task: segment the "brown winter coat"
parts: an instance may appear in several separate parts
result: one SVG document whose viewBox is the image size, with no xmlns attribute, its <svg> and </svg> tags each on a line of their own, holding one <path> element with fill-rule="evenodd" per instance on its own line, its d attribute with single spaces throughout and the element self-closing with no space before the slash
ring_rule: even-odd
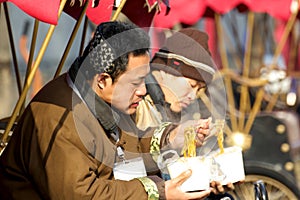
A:
<svg viewBox="0 0 300 200">
<path fill-rule="evenodd" d="M 75 94 L 66 81 L 66 75 L 64 74 L 44 87 L 29 105 L 18 123 L 18 126 L 0 159 L 0 199 L 73 199 L 147 199 L 147 195 L 141 182 L 136 179 L 126 182 L 114 179 L 112 171 L 112 167 L 115 160 L 115 148 L 114 141 L 108 137 L 97 120 L 80 98 Z M 128 134 L 122 131 L 121 141 L 125 143 L 124 147 L 126 151 L 130 151 L 134 156 L 138 153 L 149 152 L 149 146 L 151 135 L 145 135 L 141 140 L 132 133 Z M 156 169 L 152 159 L 150 159 L 149 154 L 143 154 L 149 163 L 144 163 L 152 169 L 147 169 L 155 173 Z"/>
</svg>

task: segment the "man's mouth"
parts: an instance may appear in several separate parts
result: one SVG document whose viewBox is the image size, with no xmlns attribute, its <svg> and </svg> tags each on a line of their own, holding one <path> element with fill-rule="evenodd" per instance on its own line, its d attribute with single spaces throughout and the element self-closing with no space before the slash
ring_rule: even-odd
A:
<svg viewBox="0 0 300 200">
<path fill-rule="evenodd" d="M 191 103 L 188 101 L 180 101 L 180 106 L 184 108 L 185 108 Z"/>
<path fill-rule="evenodd" d="M 139 104 L 139 102 L 135 102 L 131 104 L 130 107 L 132 108 L 136 108 Z"/>
</svg>

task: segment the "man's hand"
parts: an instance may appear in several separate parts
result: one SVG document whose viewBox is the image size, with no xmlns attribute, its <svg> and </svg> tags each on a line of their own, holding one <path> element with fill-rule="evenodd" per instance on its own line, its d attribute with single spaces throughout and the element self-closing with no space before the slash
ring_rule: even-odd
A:
<svg viewBox="0 0 300 200">
<path fill-rule="evenodd" d="M 205 139 L 205 137 L 209 135 L 210 131 L 210 129 L 209 129 L 212 119 L 211 117 L 210 117 L 206 119 L 202 119 L 198 120 L 198 124 L 196 124 L 196 134 L 197 132 L 196 139 L 196 147 L 200 147 L 203 143 Z"/>
<path fill-rule="evenodd" d="M 205 119 L 193 120 L 189 120 L 180 124 L 178 127 L 173 130 L 170 134 L 169 140 L 172 145 L 173 148 L 181 148 L 183 147 L 184 139 L 184 132 L 185 128 L 190 127 L 190 126 L 194 127 L 197 134 L 196 135 L 196 147 L 200 147 L 203 143 L 205 138 L 209 135 L 210 131 L 210 129 L 209 129 L 212 119 L 210 116 L 209 118 Z"/>
<path fill-rule="evenodd" d="M 191 176 L 192 172 L 191 170 L 187 170 L 179 175 L 179 176 L 173 179 L 169 180 L 165 182 L 165 189 L 166 199 L 175 199 L 179 200 L 194 199 L 205 199 L 212 191 L 212 189 L 202 191 L 198 192 L 184 192 L 180 189 L 180 185 L 185 181 Z"/>
<path fill-rule="evenodd" d="M 213 181 L 210 183 L 211 189 L 212 187 L 212 192 L 215 194 L 222 194 L 228 191 L 234 190 L 234 186 L 233 183 L 228 183 L 227 185 L 223 185 L 219 182 L 215 181 Z"/>
</svg>

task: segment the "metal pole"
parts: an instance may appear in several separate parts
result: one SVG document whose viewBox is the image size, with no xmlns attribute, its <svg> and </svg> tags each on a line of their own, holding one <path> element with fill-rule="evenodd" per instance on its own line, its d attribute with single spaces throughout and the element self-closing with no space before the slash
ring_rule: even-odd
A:
<svg viewBox="0 0 300 200">
<path fill-rule="evenodd" d="M 36 18 L 35 20 L 34 27 L 31 43 L 29 56 L 27 66 L 27 71 L 25 79 L 25 83 L 27 82 L 27 78 L 29 73 L 30 73 L 33 60 L 34 52 L 36 45 L 36 41 L 38 30 L 39 22 Z"/>
<path fill-rule="evenodd" d="M 44 54 L 48 45 L 52 35 L 56 26 L 54 25 L 50 25 L 48 32 L 42 45 L 38 55 L 28 76 L 28 79 L 26 83 L 22 93 L 15 107 L 12 115 L 9 121 L 0 144 L 0 148 L 4 148 L 6 145 L 8 136 L 11 129 L 17 117 L 17 115 L 26 97 L 27 92 L 34 77 L 35 73 L 38 68 Z M 60 5 L 58 13 L 58 18 L 59 18 L 62 12 L 64 7 L 67 0 L 62 0 L 60 4 Z"/>
<path fill-rule="evenodd" d="M 88 23 L 88 19 L 86 15 L 85 18 L 84 25 L 83 27 L 81 41 L 79 52 L 79 55 L 83 55 L 82 54 L 84 47 L 86 35 Z"/>
<path fill-rule="evenodd" d="M 244 64 L 242 77 L 247 77 L 249 76 L 251 55 L 252 42 L 254 19 L 254 14 L 253 12 L 249 12 L 248 15 L 247 27 L 247 31 L 246 50 L 244 56 Z M 239 130 L 243 130 L 244 126 L 245 116 L 246 110 L 246 106 L 250 104 L 249 100 L 248 99 L 248 87 L 246 84 L 242 84 L 241 87 L 241 96 L 239 106 L 240 110 L 239 117 Z"/>
<path fill-rule="evenodd" d="M 8 30 L 9 38 L 11 49 L 12 55 L 14 66 L 15 72 L 17 83 L 18 91 L 20 95 L 22 91 L 21 80 L 19 70 L 18 63 L 17 63 L 15 47 L 14 43 L 12 30 L 9 18 L 9 14 L 7 4 L 6 2 L 3 2 L 5 17 L 6 15 L 6 21 Z"/>
<path fill-rule="evenodd" d="M 36 19 L 35 18 L 34 28 L 31 42 L 31 46 L 30 49 L 29 56 L 27 64 L 27 68 L 24 84 L 24 88 L 26 83 L 27 82 L 29 73 L 30 73 L 33 60 L 34 52 L 36 45 L 36 41 L 38 30 L 39 25 L 39 21 Z M 21 114 L 25 108 L 25 100 L 23 103 L 22 110 L 21 108 L 19 114 Z"/>
<path fill-rule="evenodd" d="M 122 0 L 119 6 L 113 16 L 111 20 L 111 21 L 115 21 L 118 17 L 126 2 L 126 0 Z"/>
<path fill-rule="evenodd" d="M 256 95 L 256 98 L 253 106 L 250 112 L 249 117 L 247 121 L 243 132 L 246 134 L 249 134 L 250 131 L 255 118 L 260 109 L 263 98 L 265 91 L 264 93 L 264 89 L 262 86 L 258 91 Z"/>
<path fill-rule="evenodd" d="M 60 73 L 62 69 L 65 62 L 67 56 L 70 50 L 74 40 L 77 33 L 82 20 L 88 6 L 88 2 L 90 2 L 87 0 L 85 3 L 83 10 L 81 12 L 79 19 L 77 21 L 70 38 L 68 42 L 67 46 L 65 50 L 62 58 L 55 73 L 54 78 L 56 78 Z"/>
<path fill-rule="evenodd" d="M 235 116 L 235 105 L 233 91 L 232 85 L 231 81 L 229 77 L 225 75 L 224 78 L 225 85 L 228 98 L 228 101 L 230 113 L 229 112 L 231 122 L 232 132 L 237 131 L 238 127 L 237 126 L 237 120 Z M 215 18 L 217 26 L 218 39 L 220 48 L 220 53 L 223 66 L 224 69 L 229 69 L 228 62 L 227 54 L 226 53 L 226 49 L 224 45 L 224 41 L 222 37 L 224 35 L 221 23 L 220 15 L 219 14 L 215 14 Z"/>
</svg>

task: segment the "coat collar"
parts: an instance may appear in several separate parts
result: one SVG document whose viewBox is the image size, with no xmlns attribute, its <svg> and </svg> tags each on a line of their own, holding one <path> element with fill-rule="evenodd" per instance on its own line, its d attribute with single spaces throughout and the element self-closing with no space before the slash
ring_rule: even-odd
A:
<svg viewBox="0 0 300 200">
<path fill-rule="evenodd" d="M 117 142 L 119 135 L 117 125 L 118 122 L 120 118 L 119 114 L 108 104 L 96 94 L 87 82 L 87 79 L 81 71 L 80 68 L 77 73 L 74 73 L 73 69 L 71 67 L 67 75 L 69 76 L 71 81 L 69 81 L 74 91 L 78 93 L 79 97 L 83 100 L 91 111 L 95 116 L 106 131 L 111 134 L 111 135 Z"/>
</svg>

